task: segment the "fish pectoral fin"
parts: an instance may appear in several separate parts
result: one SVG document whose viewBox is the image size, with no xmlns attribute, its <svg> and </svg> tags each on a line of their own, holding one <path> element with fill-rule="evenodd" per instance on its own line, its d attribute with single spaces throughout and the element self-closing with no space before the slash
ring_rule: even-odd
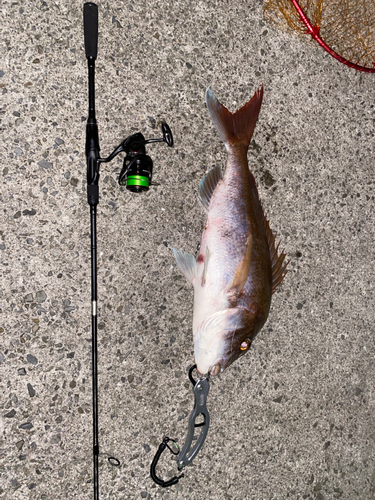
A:
<svg viewBox="0 0 375 500">
<path fill-rule="evenodd" d="M 222 172 L 220 166 L 217 166 L 212 169 L 204 176 L 199 185 L 198 192 L 198 199 L 202 205 L 205 210 L 208 211 L 211 199 L 214 191 L 219 182 L 222 178 Z"/>
<path fill-rule="evenodd" d="M 230 295 L 234 293 L 237 297 L 240 295 L 244 287 L 248 277 L 252 260 L 252 236 L 250 232 L 247 240 L 245 254 L 244 258 L 240 262 L 237 267 L 235 273 L 233 280 L 229 288 L 228 293 Z"/>
<path fill-rule="evenodd" d="M 193 281 L 197 276 L 197 265 L 195 257 L 192 254 L 173 248 L 173 250 L 177 265 L 183 274 L 189 282 L 193 283 Z"/>
<path fill-rule="evenodd" d="M 196 338 L 200 338 L 205 331 L 210 331 L 210 339 L 217 334 L 224 331 L 233 330 L 239 327 L 238 323 L 238 319 L 237 315 L 243 310 L 239 307 L 222 310 L 214 313 L 209 316 L 202 321 L 194 335 Z"/>
<path fill-rule="evenodd" d="M 205 251 L 204 261 L 204 265 L 201 283 L 203 287 L 205 285 L 207 274 L 208 268 L 208 264 L 210 259 L 211 253 L 208 247 L 209 246 L 206 246 Z"/>
</svg>

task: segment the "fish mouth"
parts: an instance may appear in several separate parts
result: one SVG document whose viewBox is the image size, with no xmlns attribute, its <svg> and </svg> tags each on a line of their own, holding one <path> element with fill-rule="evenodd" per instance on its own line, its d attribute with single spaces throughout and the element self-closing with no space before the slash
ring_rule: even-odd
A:
<svg viewBox="0 0 375 500">
<path fill-rule="evenodd" d="M 216 363 L 210 368 L 209 373 L 211 377 L 216 376 L 222 371 L 221 363 Z"/>
<path fill-rule="evenodd" d="M 224 370 L 223 365 L 223 360 L 221 357 L 220 359 L 214 362 L 208 369 L 205 373 L 202 373 L 198 368 L 197 370 L 198 376 L 201 377 L 212 377 L 216 376 Z"/>
</svg>

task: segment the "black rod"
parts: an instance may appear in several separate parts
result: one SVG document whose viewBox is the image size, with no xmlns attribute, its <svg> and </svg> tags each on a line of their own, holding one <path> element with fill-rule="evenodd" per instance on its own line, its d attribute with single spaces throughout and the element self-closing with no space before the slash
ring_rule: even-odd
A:
<svg viewBox="0 0 375 500">
<path fill-rule="evenodd" d="M 97 360 L 98 356 L 97 339 L 97 238 L 96 223 L 97 205 L 99 201 L 99 190 L 98 186 L 99 176 L 99 142 L 98 129 L 95 114 L 95 60 L 97 56 L 98 28 L 98 8 L 96 4 L 89 2 L 84 4 L 83 12 L 84 28 L 85 50 L 88 63 L 88 85 L 89 89 L 88 96 L 89 103 L 88 118 L 86 128 L 87 186 L 87 199 L 90 206 L 91 224 L 91 300 L 92 312 L 91 316 L 92 328 L 92 390 L 93 412 L 93 456 L 94 478 L 94 500 L 99 500 L 99 437 L 98 414 L 98 377 Z"/>
<path fill-rule="evenodd" d="M 89 92 L 89 113 L 88 117 L 90 122 L 96 123 L 95 110 L 95 60 L 91 58 L 88 58 L 88 70 Z"/>
<path fill-rule="evenodd" d="M 98 33 L 98 9 L 97 5 L 91 2 L 84 3 L 84 29 L 85 49 L 86 57 L 88 61 L 89 77 L 89 119 L 95 119 L 95 80 L 94 76 L 95 68 L 95 61 L 97 57 Z"/>
<path fill-rule="evenodd" d="M 96 230 L 96 205 L 91 205 L 90 209 L 91 211 L 91 277 L 92 281 L 91 285 L 92 313 L 92 390 L 93 412 L 93 449 L 94 471 L 94 500 L 99 500 L 99 473 L 98 468 L 99 446 L 98 415 L 98 384 L 97 361 L 98 352 L 97 347 L 97 247 L 96 243 L 97 239 Z"/>
<path fill-rule="evenodd" d="M 89 104 L 88 118 L 86 128 L 86 145 L 87 167 L 88 201 L 89 205 L 97 205 L 99 201 L 99 191 L 98 187 L 99 175 L 99 153 L 100 149 L 99 144 L 98 128 L 95 116 L 95 60 L 97 56 L 98 30 L 98 8 L 96 4 L 89 2 L 84 4 L 84 27 L 85 49 L 88 66 L 88 84 L 89 90 L 88 94 Z"/>
</svg>

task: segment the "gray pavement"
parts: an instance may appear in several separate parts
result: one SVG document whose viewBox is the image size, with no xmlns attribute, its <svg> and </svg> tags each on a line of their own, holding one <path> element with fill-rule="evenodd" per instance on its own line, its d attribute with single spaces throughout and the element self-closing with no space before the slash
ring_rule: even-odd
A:
<svg viewBox="0 0 375 500">
<path fill-rule="evenodd" d="M 357 73 L 335 61 L 319 47 L 273 29 L 262 20 L 262 2 L 190 1 L 170 3 L 164 0 L 99 2 L 99 50 L 97 64 L 97 114 L 103 157 L 136 130 L 157 138 L 161 121 L 168 121 L 176 138 L 173 150 L 159 144 L 147 148 L 154 160 L 156 186 L 139 196 L 117 186 L 117 177 L 122 165 L 119 158 L 101 169 L 98 217 L 99 289 L 100 490 L 102 499 L 269 500 L 370 500 L 375 498 L 374 279 L 374 75 Z M 87 73 L 83 41 L 82 2 L 54 0 L 19 2 L 2 0 L 0 81 L 1 101 L 1 224 L 0 259 L 1 285 L 0 362 L 1 392 L 0 499 L 92 499 L 91 354 L 90 345 L 90 221 L 87 201 L 84 145 L 87 110 Z M 196 253 L 205 217 L 195 198 L 202 175 L 215 165 L 225 165 L 226 154 L 205 108 L 204 93 L 208 85 L 231 111 L 244 104 L 263 82 L 265 88 L 263 106 L 248 157 L 265 210 L 291 260 L 289 274 L 273 298 L 269 319 L 248 353 L 212 382 L 208 402 L 212 423 L 205 445 L 178 485 L 164 491 L 149 479 L 149 465 L 164 434 L 183 442 L 193 401 L 187 371 L 193 362 L 192 321 L 193 290 L 175 266 L 172 247 Z M 158 472 L 166 478 L 177 473 L 174 461 L 165 454 Z M 109 454 L 119 458 L 121 467 L 113 467 L 107 461 Z"/>
</svg>

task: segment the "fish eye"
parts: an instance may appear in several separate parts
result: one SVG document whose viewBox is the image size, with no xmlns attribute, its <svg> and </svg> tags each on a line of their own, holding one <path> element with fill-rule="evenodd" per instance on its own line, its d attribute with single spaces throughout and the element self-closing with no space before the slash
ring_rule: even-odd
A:
<svg viewBox="0 0 375 500">
<path fill-rule="evenodd" d="M 241 351 L 245 351 L 248 350 L 251 345 L 251 343 L 250 339 L 246 339 L 241 343 L 240 348 Z"/>
</svg>

